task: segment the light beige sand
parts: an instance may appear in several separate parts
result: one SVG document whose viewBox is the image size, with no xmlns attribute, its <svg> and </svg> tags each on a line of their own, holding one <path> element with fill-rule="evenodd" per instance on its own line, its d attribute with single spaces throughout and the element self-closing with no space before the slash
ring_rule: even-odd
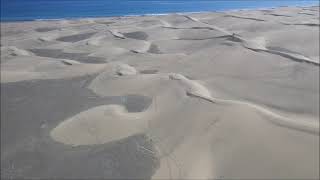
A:
<svg viewBox="0 0 320 180">
<path fill-rule="evenodd" d="M 277 179 L 281 178 L 294 179 L 319 179 L 319 13 L 317 7 L 302 8 L 284 7 L 278 9 L 223 12 L 219 13 L 177 14 L 162 16 L 152 16 L 92 19 L 11 23 L 4 23 L 1 27 L 1 83 L 40 79 L 62 79 L 91 74 L 97 74 L 96 78 L 88 84 L 88 88 L 101 97 L 134 94 L 143 95 L 152 98 L 152 105 L 143 112 L 128 112 L 122 105 L 106 105 L 94 107 L 66 119 L 50 132 L 54 140 L 71 146 L 102 144 L 119 140 L 140 133 L 145 133 L 152 141 L 158 150 L 149 152 L 161 159 L 160 167 L 153 176 L 154 179 L 197 179 L 232 178 L 249 179 Z M 53 49 L 62 51 L 48 52 L 40 58 L 33 49 Z M 38 29 L 47 27 L 54 29 Z M 311 16 L 309 9 L 313 9 Z"/>
</svg>

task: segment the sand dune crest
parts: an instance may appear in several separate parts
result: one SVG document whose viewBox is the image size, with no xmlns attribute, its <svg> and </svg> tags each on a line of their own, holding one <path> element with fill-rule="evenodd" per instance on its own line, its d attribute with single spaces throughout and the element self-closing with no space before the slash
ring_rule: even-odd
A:
<svg viewBox="0 0 320 180">
<path fill-rule="evenodd" d="M 128 113 L 123 106 L 115 105 L 109 105 L 105 106 L 100 106 L 92 108 L 86 111 L 80 113 L 64 121 L 51 131 L 51 137 L 55 140 L 62 143 L 67 144 L 74 146 L 83 145 L 88 145 L 101 144 L 120 139 L 142 132 L 146 128 L 147 124 L 146 120 L 143 113 Z"/>
</svg>

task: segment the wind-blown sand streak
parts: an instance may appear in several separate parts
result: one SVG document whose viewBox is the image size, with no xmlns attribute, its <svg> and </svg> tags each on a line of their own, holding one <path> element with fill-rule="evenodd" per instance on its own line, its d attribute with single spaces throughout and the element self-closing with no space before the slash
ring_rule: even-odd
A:
<svg viewBox="0 0 320 180">
<path fill-rule="evenodd" d="M 251 103 L 240 101 L 220 99 L 221 98 L 213 98 L 211 94 L 207 88 L 199 83 L 195 81 L 187 79 L 183 75 L 172 73 L 174 74 L 168 74 L 168 79 L 179 82 L 177 85 L 183 89 L 185 94 L 190 96 L 199 98 L 209 102 L 216 106 L 224 105 L 240 108 L 247 107 L 249 112 L 252 113 L 256 111 L 262 115 L 268 117 L 263 121 L 268 121 L 278 126 L 283 127 L 283 126 L 295 131 L 296 130 L 309 133 L 313 135 L 317 136 L 319 130 L 319 126 L 317 122 L 308 121 L 308 119 L 299 119 L 294 120 L 273 112 L 265 108 Z M 180 137 L 173 137 L 166 140 L 157 135 L 157 131 L 163 131 L 162 126 L 165 126 L 165 122 L 161 123 L 161 121 L 158 122 L 161 127 L 151 125 L 154 123 L 157 123 L 157 121 L 152 120 L 149 122 L 144 120 L 151 118 L 152 119 L 158 119 L 153 116 L 157 116 L 158 111 L 162 113 L 165 112 L 160 108 L 167 108 L 157 102 L 157 111 L 153 113 L 152 109 L 147 110 L 146 114 L 142 116 L 139 115 L 139 119 L 146 124 L 152 124 L 150 125 L 145 125 L 145 127 L 140 129 L 140 132 L 144 132 L 147 128 L 147 134 L 153 141 L 158 150 L 151 153 L 159 153 L 161 157 L 165 158 L 173 159 L 169 166 L 169 172 L 174 163 L 180 164 L 180 162 L 176 158 L 172 157 L 174 150 L 177 145 L 169 143 L 170 141 L 174 141 L 174 139 Z M 175 178 L 180 178 L 187 177 L 184 175 L 185 171 L 180 169 L 185 169 L 181 165 L 176 165 L 178 169 L 174 172 L 180 174 Z M 110 89 L 107 87 L 105 88 L 98 91 L 106 94 L 111 93 Z M 173 91 L 168 87 L 167 91 L 168 91 L 170 95 Z M 161 163 L 161 167 L 166 166 L 166 162 Z M 174 108 L 180 108 L 179 102 L 175 102 L 179 106 Z M 183 97 L 183 92 L 179 92 L 182 93 L 179 97 Z M 218 112 L 219 111 L 213 111 L 213 114 Z M 210 109 L 210 105 L 205 105 L 209 107 L 206 107 Z M 226 119 L 219 121 L 228 121 Z M 187 176 L 188 177 L 192 177 L 195 175 Z M 201 177 L 205 177 L 203 173 Z M 137 80 L 131 79 L 135 82 Z M 203 109 L 204 107 L 202 104 L 201 106 Z M 157 79 L 155 79 L 151 82 L 153 82 Z M 184 100 L 187 101 L 188 98 Z"/>
</svg>

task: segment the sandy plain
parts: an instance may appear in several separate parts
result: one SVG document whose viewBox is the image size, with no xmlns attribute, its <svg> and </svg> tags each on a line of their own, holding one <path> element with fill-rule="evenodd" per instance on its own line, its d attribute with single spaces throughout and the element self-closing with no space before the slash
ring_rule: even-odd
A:
<svg viewBox="0 0 320 180">
<path fill-rule="evenodd" d="M 276 9 L 243 10 L 222 12 L 173 14 L 158 16 L 121 17 L 1 23 L 1 178 L 95 178 L 114 179 L 118 178 L 137 179 L 319 179 L 319 7 L 281 7 Z"/>
</svg>

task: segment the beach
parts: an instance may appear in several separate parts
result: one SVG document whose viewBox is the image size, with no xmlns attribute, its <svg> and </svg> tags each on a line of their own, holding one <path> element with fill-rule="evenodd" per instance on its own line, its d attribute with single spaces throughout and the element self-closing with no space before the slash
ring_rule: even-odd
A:
<svg viewBox="0 0 320 180">
<path fill-rule="evenodd" d="M 112 179 L 319 179 L 319 6 L 303 7 L 280 7 L 276 8 L 195 13 L 174 13 L 163 15 L 151 15 L 10 22 L 1 22 L 1 178 L 17 178 Z"/>
</svg>

